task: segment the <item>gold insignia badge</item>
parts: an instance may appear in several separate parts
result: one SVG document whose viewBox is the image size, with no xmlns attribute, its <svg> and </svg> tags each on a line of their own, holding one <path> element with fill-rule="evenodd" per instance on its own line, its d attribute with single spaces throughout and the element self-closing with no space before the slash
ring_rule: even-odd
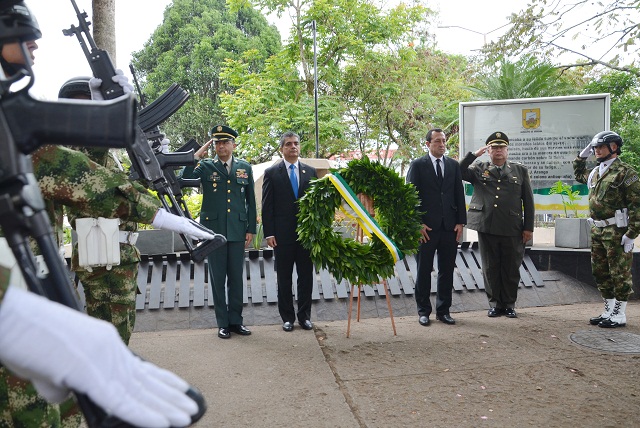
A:
<svg viewBox="0 0 640 428">
<path fill-rule="evenodd" d="M 536 108 L 532 109 L 522 109 L 522 126 L 526 129 L 535 129 L 539 127 L 541 123 L 541 112 L 540 108 Z"/>
<path fill-rule="evenodd" d="M 219 125 L 217 128 L 217 131 L 220 132 L 222 131 L 222 126 Z"/>
<path fill-rule="evenodd" d="M 496 135 L 497 138 L 501 138 L 502 136 L 500 132 L 497 132 Z"/>
</svg>

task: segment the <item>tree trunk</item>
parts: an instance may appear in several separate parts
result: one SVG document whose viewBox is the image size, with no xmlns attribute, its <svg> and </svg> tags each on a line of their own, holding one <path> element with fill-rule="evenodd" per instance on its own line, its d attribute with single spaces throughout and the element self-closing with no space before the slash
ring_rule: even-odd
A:
<svg viewBox="0 0 640 428">
<path fill-rule="evenodd" d="M 93 10 L 93 37 L 98 47 L 107 51 L 112 61 L 117 69 L 116 60 L 116 46 L 115 23 L 115 0 L 92 0 Z"/>
</svg>

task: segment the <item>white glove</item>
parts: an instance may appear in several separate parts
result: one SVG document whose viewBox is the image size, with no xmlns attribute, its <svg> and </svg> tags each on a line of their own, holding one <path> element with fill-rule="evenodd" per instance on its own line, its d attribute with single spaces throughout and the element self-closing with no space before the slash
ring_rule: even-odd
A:
<svg viewBox="0 0 640 428">
<path fill-rule="evenodd" d="M 625 235 L 622 236 L 621 244 L 624 248 L 624 253 L 628 253 L 633 250 L 634 246 L 634 240 L 630 238 Z"/>
<path fill-rule="evenodd" d="M 592 152 L 592 147 L 590 142 L 584 149 L 580 152 L 579 157 L 584 159 L 588 158 L 591 154 Z"/>
<path fill-rule="evenodd" d="M 161 142 L 161 152 L 165 154 L 167 154 L 170 152 L 170 148 L 169 147 L 170 141 L 168 138 L 164 138 Z"/>
<path fill-rule="evenodd" d="M 91 95 L 91 99 L 93 100 L 102 101 L 105 99 L 104 98 L 100 90 L 100 87 L 102 83 L 102 79 L 101 79 L 93 77 L 89 80 L 89 84 Z"/>
<path fill-rule="evenodd" d="M 134 91 L 134 87 L 129 83 L 129 81 L 128 77 L 124 75 L 123 71 L 120 69 L 115 69 L 116 75 L 112 77 L 112 81 L 119 84 L 122 88 L 125 94 L 128 94 L 133 92 Z"/>
<path fill-rule="evenodd" d="M 160 208 L 153 219 L 152 226 L 159 229 L 169 230 L 192 237 L 195 239 L 214 239 L 216 234 L 213 231 L 190 219 L 172 214 L 163 208 Z"/>
<path fill-rule="evenodd" d="M 38 391 L 48 401 L 59 402 L 68 396 L 70 389 L 87 395 L 92 401 L 110 414 L 136 426 L 153 427 L 188 426 L 191 422 L 191 415 L 198 413 L 198 404 L 184 393 L 190 388 L 184 380 L 172 373 L 140 359 L 127 348 L 112 325 L 14 286 L 10 286 L 0 307 L 0 361 L 10 370 L 20 377 L 31 380 Z"/>
<path fill-rule="evenodd" d="M 129 82 L 128 77 L 124 75 L 122 69 L 115 69 L 116 75 L 112 77 L 112 81 L 119 84 L 122 88 L 124 93 L 127 94 L 133 92 L 134 88 Z M 89 84 L 91 95 L 92 100 L 96 100 L 100 101 L 105 100 L 100 90 L 100 87 L 102 83 L 102 79 L 93 77 L 89 80 Z"/>
</svg>

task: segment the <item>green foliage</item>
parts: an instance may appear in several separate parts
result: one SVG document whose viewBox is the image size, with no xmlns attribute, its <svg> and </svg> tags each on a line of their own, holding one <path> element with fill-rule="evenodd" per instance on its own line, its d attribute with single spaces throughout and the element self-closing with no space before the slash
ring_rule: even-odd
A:
<svg viewBox="0 0 640 428">
<path fill-rule="evenodd" d="M 313 262 L 318 266 L 328 269 L 339 283 L 343 278 L 354 284 L 375 284 L 382 278 L 390 278 L 394 273 L 394 261 L 392 255 L 381 240 L 373 235 L 371 242 L 363 244 L 352 238 L 343 239 L 333 228 L 335 212 L 342 202 L 342 197 L 326 175 L 321 179 L 315 180 L 299 201 L 300 208 L 297 231 L 303 246 L 310 250 Z M 415 253 L 419 245 L 421 222 L 417 192 L 411 184 L 407 184 L 397 173 L 378 163 L 373 163 L 366 156 L 362 159 L 350 161 L 347 167 L 338 171 L 356 195 L 362 193 L 371 197 L 375 208 L 375 218 L 381 229 L 405 255 Z"/>
<path fill-rule="evenodd" d="M 565 67 L 602 66 L 639 75 L 638 69 L 622 65 L 626 59 L 635 60 L 640 45 L 636 43 L 640 34 L 639 18 L 640 2 L 636 0 L 609 0 L 594 2 L 583 1 L 571 2 L 540 0 L 532 0 L 524 10 L 510 15 L 511 27 L 498 41 L 487 46 L 485 51 L 489 56 L 489 62 L 505 57 L 520 57 L 524 55 L 552 58 L 580 57 L 579 61 L 569 63 Z"/>
<path fill-rule="evenodd" d="M 253 249 L 258 249 L 258 250 L 262 248 L 262 242 L 264 238 L 263 224 L 261 222 L 257 224 L 256 232 L 257 233 L 253 235 L 252 243 L 251 244 Z"/>
<path fill-rule="evenodd" d="M 639 78 L 633 73 L 617 71 L 607 71 L 599 76 L 584 87 L 584 94 L 611 93 L 610 116 L 610 128 L 622 136 L 624 143 L 621 159 L 639 169 L 640 165 L 640 99 Z"/>
<path fill-rule="evenodd" d="M 579 190 L 573 190 L 571 185 L 563 183 L 560 179 L 550 188 L 549 194 L 557 194 L 561 195 L 561 197 L 565 213 L 565 217 L 569 219 L 568 210 L 571 210 L 574 218 L 578 218 L 577 202 L 580 198 L 580 194 Z"/>
<path fill-rule="evenodd" d="M 266 59 L 280 50 L 281 45 L 279 32 L 257 11 L 245 5 L 230 12 L 224 0 L 174 0 L 165 11 L 163 23 L 155 31 L 143 49 L 133 54 L 133 62 L 145 93 L 150 101 L 155 99 L 173 83 L 177 83 L 190 94 L 190 100 L 161 127 L 170 136 L 174 147 L 193 137 L 202 142 L 207 140 L 209 130 L 217 123 L 227 123 L 220 106 L 220 94 L 232 93 L 236 88 L 221 81 L 220 74 L 225 60 L 240 58 L 245 52 L 252 52 L 249 70 L 253 72 L 261 70 Z M 242 135 L 246 129 L 238 129 Z"/>
<path fill-rule="evenodd" d="M 512 63 L 504 58 L 500 61 L 498 69 L 490 67 L 478 77 L 475 85 L 467 88 L 483 99 L 492 100 L 530 98 L 575 94 L 576 90 L 569 80 L 565 78 L 558 68 L 548 62 L 540 62 L 537 58 L 529 56 Z"/>
</svg>

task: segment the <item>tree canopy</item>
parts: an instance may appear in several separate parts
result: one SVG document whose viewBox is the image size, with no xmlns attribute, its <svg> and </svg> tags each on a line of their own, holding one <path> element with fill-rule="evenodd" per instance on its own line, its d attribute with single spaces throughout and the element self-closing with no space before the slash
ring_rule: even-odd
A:
<svg viewBox="0 0 640 428">
<path fill-rule="evenodd" d="M 143 86 L 145 95 L 150 99 L 155 99 L 173 83 L 177 83 L 191 95 L 189 101 L 163 126 L 171 130 L 171 135 L 181 141 L 194 137 L 202 142 L 208 140 L 208 132 L 214 124 L 228 123 L 220 107 L 220 96 L 236 89 L 221 80 L 220 73 L 225 61 L 245 57 L 247 52 L 251 52 L 248 71 L 260 71 L 265 65 L 265 61 L 281 49 L 280 34 L 274 26 L 269 24 L 263 15 L 248 5 L 230 12 L 224 0 L 175 0 L 165 11 L 163 23 L 157 28 L 143 49 L 133 54 L 133 62 Z"/>
</svg>

